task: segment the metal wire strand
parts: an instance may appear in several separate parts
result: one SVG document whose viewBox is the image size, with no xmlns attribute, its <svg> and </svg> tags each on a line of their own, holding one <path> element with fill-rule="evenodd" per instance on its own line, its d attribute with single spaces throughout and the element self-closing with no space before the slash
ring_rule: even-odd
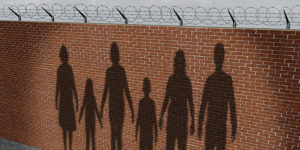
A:
<svg viewBox="0 0 300 150">
<path fill-rule="evenodd" d="M 231 12 L 238 25 L 260 25 L 273 26 L 286 25 L 286 20 L 282 10 L 286 12 L 291 24 L 296 26 L 300 24 L 300 4 L 290 8 L 286 7 L 282 8 L 269 7 L 271 8 L 262 7 L 258 8 L 250 7 L 245 8 L 241 7 L 229 8 L 220 8 L 189 7 L 183 8 L 176 6 L 171 7 L 165 6 L 156 6 L 158 5 L 136 7 L 134 6 L 127 6 L 125 7 L 117 6 L 110 8 L 104 5 L 87 5 L 82 3 L 73 5 L 63 5 L 59 3 L 56 3 L 51 6 L 44 4 L 37 5 L 32 3 L 25 5 L 4 5 L 0 11 L 0 18 L 12 19 L 16 16 L 7 8 L 9 7 L 19 14 L 23 18 L 31 20 L 50 20 L 46 13 L 42 8 L 43 7 L 53 15 L 56 21 L 82 21 L 82 17 L 76 11 L 74 7 L 80 9 L 91 22 L 104 23 L 122 23 L 123 21 L 122 16 L 118 13 L 117 8 L 123 13 L 131 24 L 179 24 L 176 16 L 173 12 L 173 8 L 177 12 L 184 22 L 185 26 L 199 26 L 203 25 L 207 26 L 212 25 L 231 25 L 232 22 L 227 10 Z"/>
</svg>

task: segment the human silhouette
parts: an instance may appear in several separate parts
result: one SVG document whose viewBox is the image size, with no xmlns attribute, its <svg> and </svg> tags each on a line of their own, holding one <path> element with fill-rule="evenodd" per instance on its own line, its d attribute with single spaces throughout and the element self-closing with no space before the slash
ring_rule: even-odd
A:
<svg viewBox="0 0 300 150">
<path fill-rule="evenodd" d="M 157 142 L 157 128 L 156 111 L 154 102 L 149 96 L 151 89 L 150 80 L 147 78 L 144 79 L 143 87 L 144 97 L 140 100 L 139 105 L 138 116 L 136 126 L 136 140 L 139 132 L 139 143 L 140 141 L 139 149 L 142 150 L 152 150 L 153 148 L 153 134 L 155 134 L 155 142 Z"/>
<path fill-rule="evenodd" d="M 100 122 L 100 118 L 99 113 L 98 111 L 96 101 L 94 94 L 93 88 L 93 84 L 91 79 L 87 79 L 86 84 L 85 93 L 82 106 L 80 112 L 79 122 L 80 122 L 83 114 L 84 109 L 85 111 L 85 118 L 86 136 L 86 150 L 89 150 L 90 140 L 90 136 L 92 140 L 92 149 L 95 150 L 95 116 L 96 118 L 96 115 Z"/>
<path fill-rule="evenodd" d="M 233 85 L 232 81 L 232 77 L 223 71 L 222 68 L 224 60 L 225 52 L 223 44 L 220 43 L 215 46 L 214 53 L 214 62 L 216 65 L 216 72 L 209 76 L 205 84 L 200 109 L 199 115 L 198 134 L 199 139 L 201 139 L 202 132 L 202 128 L 206 107 L 207 105 L 207 119 L 206 124 L 205 147 L 206 150 L 212 150 L 215 148 L 218 150 L 225 150 L 226 146 L 226 133 L 227 129 L 226 125 L 227 119 L 228 107 L 230 107 L 230 113 L 232 129 L 232 133 L 231 137 L 233 141 L 235 140 L 236 130 L 237 130 L 236 113 L 234 93 Z"/>
<path fill-rule="evenodd" d="M 160 129 L 162 129 L 163 119 L 164 114 L 169 104 L 167 123 L 167 141 L 166 150 L 173 150 L 175 147 L 175 142 L 177 138 L 178 150 L 185 150 L 187 145 L 188 123 L 188 103 L 189 105 L 189 110 L 191 117 L 191 121 L 190 132 L 191 136 L 194 132 L 194 108 L 191 83 L 185 71 L 185 58 L 183 50 L 179 50 L 176 54 L 174 61 L 174 74 L 169 77 L 167 84 L 166 91 L 166 95 L 164 100 L 161 114 L 160 119 Z"/>
<path fill-rule="evenodd" d="M 56 89 L 55 106 L 59 111 L 59 124 L 62 128 L 63 129 L 63 133 L 64 149 L 66 150 L 67 148 L 67 133 L 69 137 L 69 149 L 71 150 L 72 148 L 72 132 L 76 131 L 75 112 L 73 106 L 73 96 L 75 97 L 76 103 L 76 111 L 78 111 L 78 99 L 76 90 L 72 68 L 68 63 L 68 55 L 66 47 L 63 45 L 60 50 L 60 54 L 59 55 L 62 62 L 62 63 L 59 67 L 57 73 L 57 80 Z"/>
<path fill-rule="evenodd" d="M 122 148 L 122 133 L 124 118 L 124 114 L 125 112 L 124 107 L 125 107 L 123 95 L 124 91 L 127 98 L 132 115 L 132 124 L 134 121 L 134 112 L 131 98 L 128 86 L 125 70 L 119 63 L 119 50 L 116 42 L 111 43 L 111 48 L 110 55 L 111 53 L 112 66 L 110 67 L 106 70 L 105 85 L 102 99 L 100 115 L 100 124 L 102 124 L 101 120 L 103 115 L 103 110 L 106 100 L 107 95 L 109 92 L 109 115 L 111 130 L 111 149 L 114 150 L 116 149 L 121 150 Z"/>
</svg>

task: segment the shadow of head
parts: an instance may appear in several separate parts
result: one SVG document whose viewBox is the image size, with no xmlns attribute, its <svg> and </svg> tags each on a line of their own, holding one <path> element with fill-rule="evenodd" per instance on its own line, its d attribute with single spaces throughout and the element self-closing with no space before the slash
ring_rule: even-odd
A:
<svg viewBox="0 0 300 150">
<path fill-rule="evenodd" d="M 143 87 L 143 91 L 145 95 L 149 95 L 149 94 L 151 91 L 151 86 L 149 78 L 145 77 L 147 78 L 144 78 Z"/>
<path fill-rule="evenodd" d="M 92 79 L 88 78 L 86 81 L 86 85 L 85 92 L 86 94 L 93 93 L 93 84 Z"/>
<path fill-rule="evenodd" d="M 62 45 L 60 49 L 60 54 L 59 55 L 62 62 L 63 63 L 68 63 L 68 55 L 66 46 Z"/>
<path fill-rule="evenodd" d="M 112 62 L 114 64 L 119 64 L 119 51 L 118 46 L 116 42 L 113 42 L 111 45 L 111 49 L 110 53 Z"/>
<path fill-rule="evenodd" d="M 185 56 L 183 51 L 182 50 L 178 50 L 176 53 L 174 61 L 174 73 L 177 74 L 185 74 L 185 67 L 186 65 L 185 60 Z"/>
<path fill-rule="evenodd" d="M 214 63 L 216 64 L 216 68 L 217 70 L 222 68 L 224 60 L 225 54 L 224 45 L 221 43 L 217 43 L 219 44 L 216 44 L 214 51 Z"/>
</svg>

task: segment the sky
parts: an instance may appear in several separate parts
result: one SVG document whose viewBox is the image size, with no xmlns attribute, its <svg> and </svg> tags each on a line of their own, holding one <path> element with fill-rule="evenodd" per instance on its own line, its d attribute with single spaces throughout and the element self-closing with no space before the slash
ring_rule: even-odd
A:
<svg viewBox="0 0 300 150">
<path fill-rule="evenodd" d="M 113 6 L 117 5 L 122 6 L 126 6 L 130 5 L 135 6 L 143 6 L 158 5 L 163 6 L 161 5 L 170 6 L 175 6 L 173 5 L 184 7 L 196 7 L 194 6 L 211 7 L 221 8 L 228 7 L 234 7 L 238 6 L 245 7 L 262 7 L 260 6 L 269 7 L 279 7 L 279 8 L 287 6 L 287 7 L 291 7 L 295 5 L 300 5 L 300 0 L 142 0 L 144 1 L 138 0 L 122 0 L 124 1 L 118 0 L 0 0 L 0 4 L 2 4 L 2 6 L 6 4 L 11 4 L 22 5 L 30 3 L 39 4 L 48 4 L 50 5 L 55 3 L 70 4 L 82 3 L 86 4 L 97 5 L 103 5 Z"/>
</svg>

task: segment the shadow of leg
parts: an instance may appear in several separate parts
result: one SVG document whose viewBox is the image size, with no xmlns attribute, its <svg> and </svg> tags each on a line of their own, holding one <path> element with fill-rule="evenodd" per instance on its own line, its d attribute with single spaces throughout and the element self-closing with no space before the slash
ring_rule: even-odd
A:
<svg viewBox="0 0 300 150">
<path fill-rule="evenodd" d="M 66 132 L 63 128 L 63 138 L 64 146 L 64 150 L 67 150 L 67 140 L 66 142 L 67 138 L 66 136 Z"/>
<path fill-rule="evenodd" d="M 90 132 L 87 128 L 86 133 L 86 150 L 89 150 L 90 140 Z"/>
<path fill-rule="evenodd" d="M 69 131 L 69 149 L 72 150 L 72 133 L 73 132 Z"/>
</svg>

